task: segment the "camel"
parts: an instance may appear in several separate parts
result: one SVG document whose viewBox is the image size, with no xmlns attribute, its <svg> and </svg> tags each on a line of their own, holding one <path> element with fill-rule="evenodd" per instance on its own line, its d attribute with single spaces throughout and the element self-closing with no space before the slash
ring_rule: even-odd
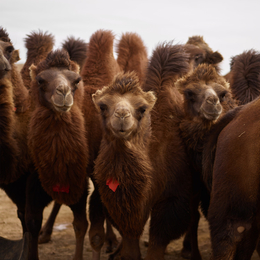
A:
<svg viewBox="0 0 260 260">
<path fill-rule="evenodd" d="M 149 113 L 155 104 L 156 98 L 152 92 L 143 92 L 137 76 L 133 72 L 117 75 L 111 84 L 93 94 L 93 101 L 100 115 L 103 134 L 99 154 L 95 162 L 94 178 L 98 186 L 99 192 L 107 213 L 108 217 L 111 221 L 118 229 L 122 236 L 121 252 L 121 257 L 133 257 L 130 259 L 140 259 L 140 252 L 139 248 L 135 251 L 138 240 L 149 215 L 149 204 L 147 204 L 151 196 L 151 180 L 154 176 L 148 154 L 149 148 L 149 140 L 151 136 L 150 117 Z"/>
<path fill-rule="evenodd" d="M 237 103 L 233 98 L 228 84 L 223 77 L 219 75 L 213 65 L 201 64 L 191 73 L 178 80 L 175 85 L 183 96 L 184 100 L 184 114 L 183 118 L 180 118 L 180 127 L 182 139 L 184 140 L 189 157 L 189 163 L 193 168 L 196 184 L 194 188 L 198 194 L 195 197 L 194 202 L 199 208 L 199 203 L 204 214 L 206 217 L 209 204 L 210 195 L 203 182 L 202 171 L 202 158 L 205 140 L 206 140 L 210 131 L 226 112 L 237 106 Z M 186 258 L 190 257 L 191 246 L 190 243 L 191 237 L 196 235 L 195 231 L 196 227 L 190 226 L 191 230 L 186 235 L 183 243 L 182 256 Z M 197 214 L 199 216 L 198 211 Z"/>
<path fill-rule="evenodd" d="M 208 212 L 208 218 L 210 226 L 210 230 L 212 247 L 212 259 L 234 259 L 238 258 L 245 259 L 250 259 L 256 245 L 259 232 L 259 214 L 257 209 L 259 206 L 258 193 L 259 195 L 259 182 L 257 150 L 259 146 L 257 135 L 259 123 L 259 115 L 258 111 L 259 105 L 259 97 L 247 104 L 239 107 L 227 114 L 220 122 L 221 129 L 217 135 L 215 158 L 213 169 L 213 175 L 211 196 L 211 200 Z"/>
<path fill-rule="evenodd" d="M 191 45 L 194 46 L 198 47 L 202 52 L 203 53 L 196 53 L 194 50 L 190 52 L 192 53 L 194 57 L 194 65 L 195 67 L 203 63 L 212 64 L 219 74 L 220 70 L 219 64 L 223 59 L 222 55 L 217 51 L 214 52 L 205 41 L 203 37 L 201 36 L 192 36 L 191 38 L 190 36 L 186 44 L 186 48 L 190 48 Z"/>
</svg>

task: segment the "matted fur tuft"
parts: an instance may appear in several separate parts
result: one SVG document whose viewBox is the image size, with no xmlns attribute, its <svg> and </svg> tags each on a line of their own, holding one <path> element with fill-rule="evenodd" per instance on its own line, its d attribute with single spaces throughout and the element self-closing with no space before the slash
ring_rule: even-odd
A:
<svg viewBox="0 0 260 260">
<path fill-rule="evenodd" d="M 171 83 L 189 71 L 189 54 L 185 53 L 184 49 L 183 49 L 182 45 L 172 45 L 172 42 L 168 43 L 164 43 L 159 45 L 153 52 L 152 56 L 150 60 L 147 74 L 147 78 L 144 87 L 144 91 L 153 90 L 156 92 L 160 91 L 163 85 L 168 82 Z"/>
<path fill-rule="evenodd" d="M 199 83 L 202 81 L 204 81 L 206 83 L 212 81 L 213 81 L 222 85 L 226 88 L 228 89 L 229 87 L 229 85 L 223 77 L 220 77 L 216 70 L 217 69 L 213 66 L 208 64 L 201 64 L 193 71 L 195 72 L 191 73 L 188 75 L 179 79 L 178 80 L 175 84 L 178 88 L 182 88 L 186 86 L 192 82 L 195 83 Z"/>
<path fill-rule="evenodd" d="M 10 37 L 9 39 L 9 35 L 6 30 L 2 27 L 0 27 L 0 40 L 6 42 L 11 42 Z"/>
<path fill-rule="evenodd" d="M 53 49 L 54 43 L 54 37 L 53 35 L 48 33 L 48 32 L 43 33 L 40 29 L 39 32 L 34 31 L 25 38 L 25 45 L 27 49 L 27 59 L 21 71 L 22 78 L 24 82 L 25 87 L 29 89 L 30 87 L 31 81 L 29 67 L 33 64 L 37 66 L 40 62 L 40 61 L 44 60 L 49 52 Z"/>
<path fill-rule="evenodd" d="M 56 51 L 51 51 L 46 58 L 46 59 L 41 62 L 40 63 L 37 67 L 36 72 L 36 74 L 39 74 L 41 71 L 46 70 L 52 68 L 65 68 L 63 69 L 73 70 L 72 63 L 74 63 L 70 60 L 69 55 L 66 51 L 62 50 L 54 50 Z"/>
<path fill-rule="evenodd" d="M 230 84 L 231 89 L 234 96 L 238 101 L 239 99 L 240 104 L 245 104 L 257 98 L 260 94 L 260 54 L 258 51 L 251 49 L 253 50 L 246 51 L 239 55 L 232 57 L 231 63 Z"/>
<path fill-rule="evenodd" d="M 79 38 L 77 39 L 72 36 L 71 37 L 67 37 L 69 38 L 63 42 L 62 47 L 62 48 L 68 52 L 70 59 L 71 60 L 77 63 L 80 67 L 81 68 L 83 67 L 85 60 L 87 56 L 87 43 Z"/>
</svg>

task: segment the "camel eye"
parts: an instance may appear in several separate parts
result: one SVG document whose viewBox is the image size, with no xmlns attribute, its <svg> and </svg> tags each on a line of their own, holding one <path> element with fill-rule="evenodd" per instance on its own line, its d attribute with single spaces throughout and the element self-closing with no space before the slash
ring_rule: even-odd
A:
<svg viewBox="0 0 260 260">
<path fill-rule="evenodd" d="M 45 80 L 44 79 L 40 77 L 36 77 L 36 80 L 39 86 L 43 85 L 45 82 Z"/>
<path fill-rule="evenodd" d="M 103 112 L 107 110 L 107 105 L 106 105 L 102 103 L 102 104 L 99 105 L 101 112 Z"/>
<path fill-rule="evenodd" d="M 139 108 L 138 111 L 142 114 L 144 114 L 147 108 L 146 106 L 143 106 Z"/>
<path fill-rule="evenodd" d="M 188 89 L 184 91 L 186 99 L 193 101 L 195 100 L 195 94 L 192 90 Z"/>
<path fill-rule="evenodd" d="M 79 77 L 75 80 L 74 84 L 77 86 L 81 80 L 81 77 Z"/>
<path fill-rule="evenodd" d="M 224 92 L 220 93 L 219 98 L 220 96 L 220 100 L 221 102 L 224 101 L 227 93 L 227 91 L 222 91 Z"/>
</svg>

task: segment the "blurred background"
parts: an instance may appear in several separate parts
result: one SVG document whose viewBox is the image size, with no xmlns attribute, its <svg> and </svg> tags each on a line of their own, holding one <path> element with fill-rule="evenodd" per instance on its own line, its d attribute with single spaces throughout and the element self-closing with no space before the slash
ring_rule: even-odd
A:
<svg viewBox="0 0 260 260">
<path fill-rule="evenodd" d="M 55 36 L 56 43 L 55 48 L 59 48 L 64 40 L 69 36 L 79 37 L 87 42 L 92 34 L 99 29 L 105 29 L 112 30 L 118 40 L 124 32 L 134 32 L 140 35 L 144 42 L 150 55 L 158 43 L 174 40 L 174 43 L 185 44 L 190 36 L 198 35 L 203 36 L 208 45 L 215 51 L 219 51 L 224 57 L 221 74 L 228 74 L 231 57 L 250 49 L 260 50 L 260 0 L 220 0 L 216 1 L 202 0 L 156 0 L 133 0 L 129 1 L 121 0 L 49 0 L 9 0 L 1 1 L 0 8 L 1 26 L 6 29 L 16 49 L 20 50 L 21 59 L 18 63 L 24 63 L 26 58 L 26 50 L 24 46 L 24 37 L 33 31 L 47 31 Z"/>
</svg>

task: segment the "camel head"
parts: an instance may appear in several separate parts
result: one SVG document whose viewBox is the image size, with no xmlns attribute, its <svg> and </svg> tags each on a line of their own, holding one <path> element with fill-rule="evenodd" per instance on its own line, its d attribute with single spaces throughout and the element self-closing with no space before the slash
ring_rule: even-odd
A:
<svg viewBox="0 0 260 260">
<path fill-rule="evenodd" d="M 228 102 L 232 100 L 232 97 L 229 89 L 229 85 L 224 79 L 224 78 L 218 75 L 213 65 L 201 64 L 191 73 L 182 78 L 178 80 L 175 84 L 184 98 L 184 107 L 186 115 L 193 119 L 203 121 L 203 120 L 212 121 L 217 120 L 222 113 L 228 109 Z"/>
<path fill-rule="evenodd" d="M 11 70 L 11 62 L 12 54 L 14 50 L 14 48 L 11 42 L 7 33 L 4 29 L 0 27 L 0 78 L 3 78 L 7 73 L 7 72 Z"/>
<path fill-rule="evenodd" d="M 218 72 L 220 70 L 218 66 L 218 65 L 223 59 L 222 55 L 217 51 L 214 52 L 204 40 L 202 36 L 193 36 L 189 38 L 187 42 L 184 46 L 185 50 L 190 54 L 191 58 L 190 58 L 195 68 L 200 64 L 205 63 L 214 65 Z"/>
<path fill-rule="evenodd" d="M 45 60 L 40 63 L 37 67 L 33 65 L 30 68 L 33 87 L 37 91 L 40 105 L 41 105 L 53 110 L 55 112 L 61 113 L 68 112 L 71 108 L 73 106 L 75 93 L 81 83 L 81 78 L 78 73 L 79 69 L 78 65 L 69 60 L 69 57 L 67 53 L 59 50 L 58 51 L 50 52 Z"/>
<path fill-rule="evenodd" d="M 101 116 L 105 132 L 109 133 L 116 138 L 128 139 L 141 131 L 146 131 L 150 126 L 150 112 L 155 104 L 156 98 L 152 92 L 144 92 L 140 86 L 139 80 L 135 73 L 131 72 L 132 73 L 121 73 L 116 76 L 111 84 L 101 90 L 98 90 L 92 97 L 94 103 Z"/>
</svg>

